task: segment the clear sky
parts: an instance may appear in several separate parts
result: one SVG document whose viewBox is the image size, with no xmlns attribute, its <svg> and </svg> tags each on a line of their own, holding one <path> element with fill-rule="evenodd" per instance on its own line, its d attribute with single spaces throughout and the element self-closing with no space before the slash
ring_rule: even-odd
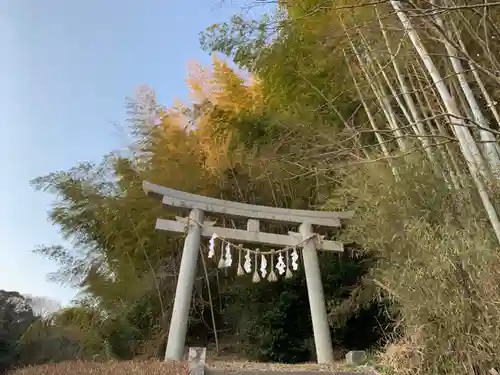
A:
<svg viewBox="0 0 500 375">
<path fill-rule="evenodd" d="M 207 63 L 211 58 L 199 49 L 198 32 L 212 23 L 226 21 L 242 4 L 219 4 L 210 0 L 0 0 L 0 45 L 2 49 L 0 60 L 0 289 L 13 290 L 38 296 L 47 296 L 66 303 L 75 295 L 75 291 L 46 281 L 46 274 L 55 270 L 55 264 L 31 253 L 36 244 L 54 244 L 62 243 L 58 231 L 46 220 L 52 197 L 46 194 L 34 192 L 29 183 L 31 179 L 58 170 L 70 168 L 80 161 L 97 161 L 106 153 L 123 147 L 124 142 L 114 124 L 124 124 L 124 100 L 126 96 L 132 96 L 137 86 L 146 83 L 155 89 L 160 102 L 167 105 L 186 95 L 186 62 L 196 60 Z"/>
</svg>

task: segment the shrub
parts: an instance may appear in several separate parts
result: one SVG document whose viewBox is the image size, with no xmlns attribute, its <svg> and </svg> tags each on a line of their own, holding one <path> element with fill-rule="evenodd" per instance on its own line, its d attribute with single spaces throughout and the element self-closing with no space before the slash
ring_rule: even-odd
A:
<svg viewBox="0 0 500 375">
<path fill-rule="evenodd" d="M 280 279 L 277 283 L 262 282 L 254 284 L 249 281 L 235 283 L 228 294 L 226 315 L 233 321 L 240 340 L 241 348 L 250 358 L 266 362 L 297 363 L 310 361 L 316 359 L 306 281 L 302 266 L 292 279 Z M 338 314 L 338 307 L 351 298 L 352 291 L 358 288 L 363 277 L 369 270 L 373 263 L 368 256 L 341 256 L 337 254 L 319 253 L 321 271 L 333 340 L 336 349 L 363 349 L 372 348 L 380 342 L 384 335 L 384 328 L 389 322 L 382 314 L 384 305 L 372 300 L 365 301 L 364 306 L 349 306 L 342 314 Z"/>
<path fill-rule="evenodd" d="M 371 275 L 371 280 L 397 303 L 403 337 L 395 344 L 399 348 L 384 356 L 384 362 L 399 373 L 457 374 L 484 373 L 489 369 L 499 365 L 500 333 L 500 253 L 488 221 L 473 189 L 464 188 L 459 192 L 448 188 L 447 184 L 428 169 L 419 157 L 402 159 L 397 167 L 402 181 L 396 182 L 388 169 L 379 164 L 367 164 L 345 176 L 343 189 L 332 198 L 332 204 L 347 203 L 357 211 L 345 234 L 346 238 L 356 240 L 367 251 L 376 253 L 379 260 Z"/>
</svg>

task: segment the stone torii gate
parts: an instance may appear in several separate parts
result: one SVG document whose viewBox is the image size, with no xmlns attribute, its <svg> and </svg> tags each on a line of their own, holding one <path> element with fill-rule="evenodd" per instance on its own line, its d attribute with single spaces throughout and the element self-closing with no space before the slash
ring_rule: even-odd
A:
<svg viewBox="0 0 500 375">
<path fill-rule="evenodd" d="M 144 181 L 143 188 L 146 194 L 161 199 L 164 205 L 190 210 L 188 218 L 176 217 L 176 221 L 157 218 L 156 229 L 165 231 L 183 233 L 187 230 L 180 267 L 165 356 L 165 360 L 180 360 L 183 355 L 188 323 L 188 318 L 197 266 L 201 237 L 212 237 L 215 233 L 222 238 L 239 242 L 273 246 L 302 246 L 302 254 L 310 307 L 314 337 L 318 363 L 327 363 L 333 361 L 333 351 L 317 254 L 317 250 L 343 252 L 343 244 L 336 241 L 314 241 L 313 225 L 325 227 L 340 227 L 340 220 L 352 218 L 353 212 L 333 212 L 287 209 L 247 204 L 206 197 L 171 189 Z M 247 230 L 234 229 L 215 226 L 213 221 L 204 221 L 204 212 L 226 217 L 247 218 Z M 259 232 L 259 220 L 299 225 L 299 233 L 291 232 L 287 235 Z"/>
</svg>

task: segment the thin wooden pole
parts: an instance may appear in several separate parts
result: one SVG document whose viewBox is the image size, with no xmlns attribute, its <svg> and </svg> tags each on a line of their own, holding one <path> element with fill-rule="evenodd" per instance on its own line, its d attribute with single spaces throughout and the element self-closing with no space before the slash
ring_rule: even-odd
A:
<svg viewBox="0 0 500 375">
<path fill-rule="evenodd" d="M 200 246 L 200 255 L 206 280 L 210 307 L 212 323 L 213 327 L 215 343 L 216 347 L 216 353 L 219 354 L 219 350 L 220 350 L 219 346 L 218 335 L 216 324 L 215 314 L 214 309 L 212 296 L 210 283 L 209 276 L 203 252 Z"/>
</svg>

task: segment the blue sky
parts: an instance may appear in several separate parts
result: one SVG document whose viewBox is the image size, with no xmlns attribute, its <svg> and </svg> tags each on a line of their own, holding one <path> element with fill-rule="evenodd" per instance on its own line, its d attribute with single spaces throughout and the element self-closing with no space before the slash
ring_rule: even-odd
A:
<svg viewBox="0 0 500 375">
<path fill-rule="evenodd" d="M 199 49 L 198 32 L 212 23 L 224 21 L 241 8 L 241 3 L 221 5 L 212 0 L 0 0 L 0 44 L 3 50 L 0 63 L 0 288 L 34 295 L 50 297 L 66 303 L 75 295 L 75 291 L 46 281 L 46 274 L 55 270 L 55 264 L 31 253 L 36 244 L 54 244 L 62 243 L 58 231 L 46 220 L 52 197 L 33 190 L 29 184 L 30 179 L 58 170 L 70 168 L 80 161 L 97 161 L 108 152 L 123 148 L 125 142 L 114 124 L 124 124 L 124 98 L 133 94 L 137 86 L 146 83 L 155 89 L 160 102 L 168 105 L 187 94 L 185 82 L 187 61 L 196 60 L 207 63 L 211 58 Z"/>
</svg>

